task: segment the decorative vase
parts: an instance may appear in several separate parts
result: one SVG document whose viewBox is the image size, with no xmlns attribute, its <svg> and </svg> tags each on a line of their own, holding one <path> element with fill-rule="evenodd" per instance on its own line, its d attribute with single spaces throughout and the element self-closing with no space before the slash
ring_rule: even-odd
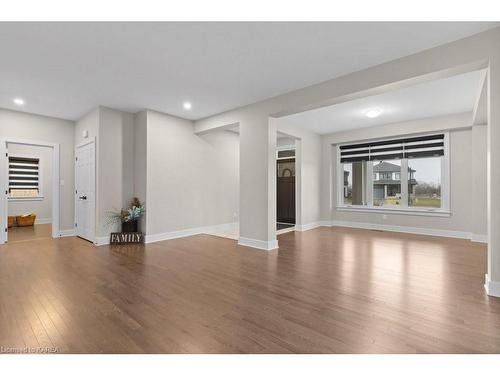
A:
<svg viewBox="0 0 500 375">
<path fill-rule="evenodd" d="M 130 221 L 122 222 L 122 232 L 129 232 L 127 233 L 134 232 L 138 232 L 138 221 L 136 220 L 132 220 Z"/>
</svg>

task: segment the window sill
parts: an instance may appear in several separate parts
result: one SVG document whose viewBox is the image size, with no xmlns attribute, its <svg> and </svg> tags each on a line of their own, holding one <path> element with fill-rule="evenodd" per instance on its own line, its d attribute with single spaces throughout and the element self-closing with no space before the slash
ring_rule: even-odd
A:
<svg viewBox="0 0 500 375">
<path fill-rule="evenodd" d="M 446 217 L 450 217 L 452 212 L 445 210 L 426 209 L 406 208 L 394 208 L 376 207 L 354 206 L 336 206 L 336 211 L 357 212 L 375 213 L 388 214 L 397 214 L 406 215 L 423 216 Z"/>
<path fill-rule="evenodd" d="M 34 201 L 41 201 L 45 198 L 43 196 L 39 196 L 37 197 L 8 197 L 8 201 L 11 202 L 17 202 Z"/>
</svg>

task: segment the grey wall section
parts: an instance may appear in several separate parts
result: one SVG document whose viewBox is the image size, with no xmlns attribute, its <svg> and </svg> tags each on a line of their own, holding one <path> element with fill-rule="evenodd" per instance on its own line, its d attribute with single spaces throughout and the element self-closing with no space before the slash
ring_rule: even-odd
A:
<svg viewBox="0 0 500 375">
<path fill-rule="evenodd" d="M 477 125 L 472 127 L 472 153 L 471 157 L 472 165 L 471 177 L 472 189 L 472 216 L 471 230 L 473 234 L 482 235 L 487 236 L 487 228 L 487 144 L 487 125 Z"/>
<path fill-rule="evenodd" d="M 97 108 L 86 114 L 80 119 L 76 122 L 74 136 L 74 140 L 75 146 L 78 146 L 89 141 L 89 140 L 96 139 L 96 150 L 98 150 L 97 144 L 98 138 L 100 118 L 100 108 Z M 83 132 L 85 131 L 89 132 L 87 138 L 83 138 Z"/>
<path fill-rule="evenodd" d="M 147 111 L 142 111 L 134 115 L 134 162 L 133 166 L 134 170 L 134 181 L 133 186 L 134 196 L 138 197 L 146 206 L 146 214 L 141 217 L 140 226 L 140 230 L 144 231 L 147 226 L 148 207 L 147 196 L 147 116 Z"/>
<path fill-rule="evenodd" d="M 239 157 L 239 138 L 237 134 L 225 131 L 200 136 L 193 133 L 193 122 L 153 111 L 147 111 L 147 235 L 160 234 L 186 229 L 222 224 L 237 221 L 238 209 Z M 136 122 L 136 135 L 139 131 L 138 126 L 145 126 Z M 139 121 L 145 115 L 140 114 Z M 138 139 L 139 143 L 145 143 Z"/>
<path fill-rule="evenodd" d="M 16 144 L 9 144 L 8 149 L 9 155 L 23 156 L 28 157 L 35 157 L 39 158 L 39 165 L 42 199 L 27 201 L 12 199 L 8 200 L 8 215 L 11 216 L 21 215 L 34 212 L 37 216 L 37 221 L 42 221 L 46 223 L 50 223 L 52 218 L 52 191 L 53 177 L 52 173 L 53 165 L 53 149 L 48 147 Z"/>
<path fill-rule="evenodd" d="M 74 205 L 73 201 L 74 181 L 74 143 L 75 123 L 71 121 L 7 110 L 0 109 L 0 138 L 18 138 L 41 141 L 60 144 L 60 178 L 61 182 L 60 191 L 60 230 L 70 230 L 74 228 Z"/>
<path fill-rule="evenodd" d="M 277 139 L 277 147 L 294 147 L 295 145 L 295 138 L 287 137 L 282 137 Z"/>
<path fill-rule="evenodd" d="M 134 143 L 135 139 L 135 116 L 128 113 L 122 113 L 122 148 L 123 152 L 122 163 L 122 206 L 124 207 L 128 205 L 134 196 L 135 172 L 135 147 Z"/>
<path fill-rule="evenodd" d="M 134 150 L 131 139 L 132 135 L 134 120 L 133 114 L 119 111 L 104 107 L 100 107 L 100 121 L 98 139 L 98 150 L 99 148 L 97 167 L 97 225 L 96 232 L 98 237 L 108 237 L 111 232 L 119 229 L 119 225 L 113 226 L 107 225 L 107 219 L 110 211 L 119 211 L 132 199 L 134 179 L 133 178 L 133 162 Z"/>
</svg>

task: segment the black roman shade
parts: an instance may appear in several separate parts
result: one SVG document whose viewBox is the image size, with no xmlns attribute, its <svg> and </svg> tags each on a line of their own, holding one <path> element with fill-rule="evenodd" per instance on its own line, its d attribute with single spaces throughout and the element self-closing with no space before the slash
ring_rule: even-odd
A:
<svg viewBox="0 0 500 375">
<path fill-rule="evenodd" d="M 399 139 L 388 140 L 345 145 L 341 145 L 340 150 L 341 162 L 371 161 L 393 159 L 427 157 L 440 156 L 444 155 L 444 134 L 430 135 Z"/>
</svg>

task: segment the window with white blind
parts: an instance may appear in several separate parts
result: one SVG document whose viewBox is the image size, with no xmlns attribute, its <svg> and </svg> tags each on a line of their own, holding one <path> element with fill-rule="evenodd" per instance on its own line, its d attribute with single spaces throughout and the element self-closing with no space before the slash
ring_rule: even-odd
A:
<svg viewBox="0 0 500 375">
<path fill-rule="evenodd" d="M 432 212 L 445 215 L 449 215 L 449 176 L 448 133 L 438 133 L 407 137 L 338 145 L 337 149 L 338 165 L 338 188 L 337 205 L 338 209 L 378 210 L 417 213 Z"/>
<path fill-rule="evenodd" d="M 9 163 L 9 183 L 8 187 L 9 191 L 9 198 L 13 199 L 20 198 L 18 199 L 27 198 L 36 198 L 41 196 L 40 171 L 40 159 L 38 158 L 12 155 L 8 157 Z"/>
</svg>

